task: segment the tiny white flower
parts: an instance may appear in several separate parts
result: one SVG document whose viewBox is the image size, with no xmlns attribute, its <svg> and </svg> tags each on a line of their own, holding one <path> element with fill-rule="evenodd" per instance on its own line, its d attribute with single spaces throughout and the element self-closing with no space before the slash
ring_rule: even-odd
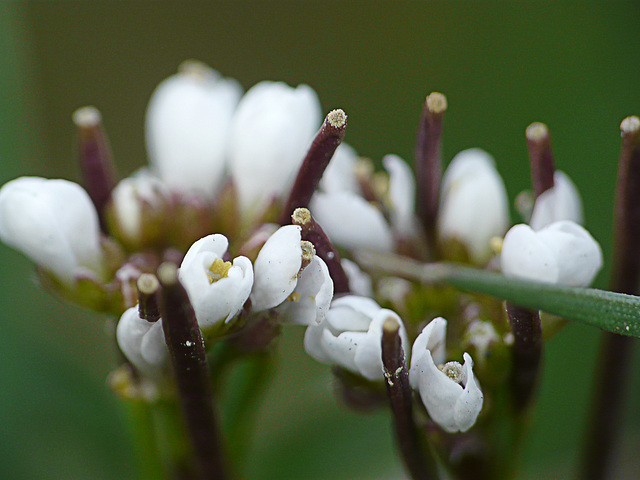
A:
<svg viewBox="0 0 640 480">
<path fill-rule="evenodd" d="M 333 303 L 323 322 L 319 325 L 312 325 L 308 327 L 305 333 L 304 345 L 307 352 L 318 361 L 330 364 L 335 364 L 359 374 L 372 381 L 384 379 L 381 348 L 382 334 L 382 325 L 387 318 L 391 317 L 399 323 L 403 348 L 408 356 L 408 341 L 403 323 L 396 313 L 390 310 L 383 309 L 374 301 L 368 298 L 349 295 L 336 299 Z"/>
<path fill-rule="evenodd" d="M 64 180 L 50 180 L 37 177 L 22 177 L 6 183 L 0 190 L 0 238 L 8 245 L 22 252 L 37 264 L 50 272 L 67 285 L 74 285 L 75 277 L 84 269 L 100 275 L 102 271 L 102 256 L 98 218 L 93 203 L 84 189 L 75 183 Z"/>
<path fill-rule="evenodd" d="M 554 175 L 554 186 L 544 192 L 536 199 L 529 224 L 533 230 L 538 230 L 554 222 L 565 220 L 572 221 L 579 224 L 583 224 L 583 212 L 581 199 L 578 191 L 575 185 L 571 180 L 564 172 L 555 170 Z"/>
<path fill-rule="evenodd" d="M 456 155 L 443 176 L 440 194 L 440 206 L 437 229 L 440 239 L 456 239 L 466 246 L 472 260 L 477 263 L 485 263 L 493 253 L 489 241 L 496 236 L 502 236 L 508 227 L 509 218 L 507 194 L 502 180 L 490 155 L 479 149 L 468 149 Z"/>
<path fill-rule="evenodd" d="M 242 212 L 249 212 L 275 197 L 286 196 L 291 187 L 310 144 L 321 122 L 321 111 L 319 101 L 314 91 L 308 85 L 301 85 L 296 88 L 292 88 L 281 82 L 264 82 L 257 84 L 247 92 L 240 102 L 233 119 L 228 148 L 229 168 L 238 192 Z"/>
<path fill-rule="evenodd" d="M 473 361 L 467 353 L 463 353 L 464 365 L 454 362 L 445 363 L 445 341 L 447 321 L 439 316 L 427 325 L 416 339 L 413 346 L 409 376 L 412 387 L 417 389 L 431 419 L 446 431 L 452 433 L 460 431 L 465 432 L 473 426 L 482 408 L 483 402 L 483 395 L 473 373 Z"/>
<path fill-rule="evenodd" d="M 414 214 L 415 192 L 415 180 L 411 169 L 406 162 L 396 155 L 386 155 L 383 159 L 383 164 L 389 175 L 389 196 L 391 223 L 394 231 L 403 236 L 410 236 L 414 234 L 415 219 Z"/>
<path fill-rule="evenodd" d="M 140 318 L 137 305 L 125 311 L 118 323 L 116 335 L 120 349 L 127 359 L 144 375 L 151 378 L 158 378 L 168 365 L 169 352 L 164 337 L 161 319 L 156 322 L 150 322 Z"/>
<path fill-rule="evenodd" d="M 602 251 L 596 240 L 581 225 L 568 221 L 560 221 L 547 226 L 537 231 L 526 225 L 520 224 L 511 228 L 504 239 L 501 255 L 501 270 L 506 276 L 566 286 L 576 287 L 589 285 L 602 266 Z"/>
<path fill-rule="evenodd" d="M 331 194 L 316 193 L 311 200 L 309 209 L 333 243 L 348 249 L 354 250 L 362 248 L 380 251 L 390 251 L 393 247 L 393 238 L 391 230 L 384 217 L 382 212 L 359 195 L 352 192 L 343 191 Z"/>
<path fill-rule="evenodd" d="M 294 290 L 298 282 L 298 278 L 302 265 L 301 229 L 298 225 L 287 225 L 279 228 L 265 243 L 259 253 L 254 265 L 255 278 L 251 298 L 252 311 L 260 311 L 275 307 L 285 301 Z"/>
<path fill-rule="evenodd" d="M 233 113 L 243 91 L 235 80 L 222 78 L 217 72 L 198 62 L 190 61 L 184 63 L 179 72 L 163 81 L 156 89 L 151 97 L 146 116 L 146 132 L 147 148 L 151 162 L 164 182 L 172 188 L 182 192 L 194 193 L 212 197 L 220 186 L 225 165 L 226 145 Z"/>
<path fill-rule="evenodd" d="M 195 242 L 189 249 L 182 262 L 179 272 L 179 278 L 186 290 L 195 312 L 200 327 L 205 334 L 208 329 L 221 323 L 230 321 L 233 317 L 239 313 L 249 296 L 253 283 L 253 269 L 249 259 L 241 256 L 234 259 L 233 263 L 223 260 L 228 247 L 228 240 L 224 235 L 214 234 L 203 238 Z"/>
</svg>

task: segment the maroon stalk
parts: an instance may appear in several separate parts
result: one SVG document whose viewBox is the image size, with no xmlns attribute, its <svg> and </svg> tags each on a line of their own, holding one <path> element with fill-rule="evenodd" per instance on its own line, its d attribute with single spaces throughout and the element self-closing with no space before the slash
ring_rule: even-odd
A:
<svg viewBox="0 0 640 480">
<path fill-rule="evenodd" d="M 178 280 L 177 267 L 174 263 L 163 263 L 158 270 L 158 278 L 162 287 L 160 298 L 160 302 L 165 340 L 169 348 L 173 369 L 186 426 L 192 445 L 199 480 L 223 480 L 227 477 L 223 459 L 221 439 L 213 406 L 213 395 L 203 341 L 194 312 L 186 291 Z"/>
<path fill-rule="evenodd" d="M 613 455 L 619 444 L 619 435 L 624 404 L 625 385 L 628 380 L 631 355 L 634 343 L 633 338 L 604 332 L 602 333 L 597 375 L 595 383 L 595 398 L 593 402 L 580 475 L 580 479 L 595 480 L 609 478 Z M 622 142 L 618 173 L 615 209 L 615 233 L 613 259 L 613 267 L 610 285 L 612 291 L 629 294 L 637 294 L 640 274 L 640 249 L 637 245 L 640 241 L 640 119 L 634 116 L 626 118 L 621 124 Z"/>
<path fill-rule="evenodd" d="M 334 284 L 334 294 L 346 294 L 350 292 L 349 281 L 347 276 L 342 266 L 339 253 L 319 224 L 313 218 L 308 209 L 304 208 L 297 208 L 291 217 L 293 224 L 302 227 L 302 238 L 310 242 L 314 245 L 317 254 L 326 264 Z"/>
<path fill-rule="evenodd" d="M 526 132 L 527 145 L 529 154 L 532 184 L 534 192 L 536 198 L 546 191 L 554 186 L 554 181 L 555 165 L 551 147 L 549 131 L 545 124 L 539 122 L 535 122 L 527 127 Z"/>
<path fill-rule="evenodd" d="M 160 319 L 159 300 L 159 295 L 160 285 L 156 276 L 151 274 L 141 274 L 137 281 L 138 295 L 138 309 L 140 318 L 154 323 Z"/>
<path fill-rule="evenodd" d="M 423 225 L 429 246 L 435 251 L 436 245 L 436 227 L 439 199 L 439 192 L 442 173 L 442 136 L 443 118 L 447 108 L 447 100 L 443 94 L 435 92 L 426 97 L 417 133 L 415 153 L 415 163 L 417 190 L 417 211 Z"/>
<path fill-rule="evenodd" d="M 347 116 L 343 110 L 337 109 L 332 111 L 327 115 L 308 152 L 303 162 L 279 220 L 281 225 L 288 224 L 295 208 L 308 206 L 312 196 L 318 186 L 324 172 L 337 148 L 343 140 L 347 124 Z"/>
<path fill-rule="evenodd" d="M 433 478 L 431 465 L 428 463 L 421 445 L 419 434 L 413 416 L 412 391 L 409 384 L 408 369 L 399 332 L 400 325 L 394 318 L 388 317 L 383 324 L 383 331 L 381 343 L 383 363 L 386 381 L 386 387 L 392 413 L 395 431 L 399 449 L 406 467 L 413 480 L 429 480 Z"/>
<path fill-rule="evenodd" d="M 104 211 L 116 182 L 115 170 L 111 153 L 107 138 L 102 126 L 100 111 L 93 107 L 83 107 L 74 112 L 73 120 L 78 129 L 78 150 L 79 162 L 85 187 L 96 208 L 102 230 L 106 233 L 106 225 L 104 215 Z"/>
</svg>

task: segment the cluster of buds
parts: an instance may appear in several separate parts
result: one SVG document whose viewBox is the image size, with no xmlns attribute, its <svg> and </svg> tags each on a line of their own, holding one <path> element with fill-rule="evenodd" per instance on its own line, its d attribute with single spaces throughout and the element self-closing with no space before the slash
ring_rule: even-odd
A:
<svg viewBox="0 0 640 480">
<path fill-rule="evenodd" d="M 343 110 L 332 110 L 321 124 L 319 101 L 311 87 L 261 81 L 243 95 L 239 84 L 192 60 L 158 86 L 150 101 L 146 119 L 146 136 L 150 165 L 117 183 L 99 112 L 87 106 L 73 116 L 79 132 L 79 150 L 86 190 L 71 181 L 24 177 L 8 182 L 0 191 L 0 239 L 33 259 L 45 285 L 72 301 L 118 317 L 117 340 L 130 374 L 118 390 L 126 396 L 137 391 L 134 384 L 152 385 L 155 396 L 173 385 L 183 398 L 186 419 L 204 469 L 211 452 L 197 442 L 197 432 L 212 419 L 206 355 L 220 342 L 230 342 L 241 352 L 265 351 L 285 322 L 306 326 L 304 348 L 314 359 L 333 365 L 345 396 L 353 407 L 388 394 L 406 463 L 417 479 L 422 468 L 415 440 L 425 432 L 442 458 L 465 457 L 455 433 L 471 431 L 464 444 L 481 437 L 501 413 L 494 408 L 507 381 L 508 370 L 518 385 L 516 403 L 526 405 L 534 384 L 541 345 L 539 314 L 496 300 L 462 293 L 440 284 L 423 285 L 357 263 L 363 250 L 382 256 L 394 253 L 419 262 L 458 261 L 514 277 L 568 286 L 588 286 L 602 265 L 601 248 L 582 226 L 582 205 L 576 188 L 566 174 L 555 170 L 546 126 L 535 123 L 526 130 L 533 177 L 533 194 L 520 195 L 524 223 L 511 227 L 506 189 L 490 154 L 475 148 L 458 153 L 442 174 L 442 125 L 448 102 L 442 94 L 433 93 L 426 99 L 417 136 L 415 176 L 409 164 L 395 154 L 383 157 L 384 172 L 376 172 L 372 163 L 342 141 L 348 120 Z M 524 386 L 519 368 L 530 368 Z"/>
</svg>

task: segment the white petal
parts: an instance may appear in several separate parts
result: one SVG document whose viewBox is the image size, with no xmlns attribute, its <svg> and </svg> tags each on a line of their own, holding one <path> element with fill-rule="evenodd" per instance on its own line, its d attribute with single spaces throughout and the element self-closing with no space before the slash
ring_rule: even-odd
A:
<svg viewBox="0 0 640 480">
<path fill-rule="evenodd" d="M 273 197 L 286 195 L 292 184 L 321 120 L 321 111 L 318 99 L 314 91 L 308 85 L 301 85 L 296 88 L 292 88 L 283 83 L 261 82 L 249 90 L 242 99 L 234 116 L 229 139 L 229 166 L 237 189 L 242 210 L 246 212 L 256 208 L 262 202 L 268 201 Z"/>
<path fill-rule="evenodd" d="M 165 342 L 161 324 L 161 320 L 154 323 L 139 318 L 137 305 L 125 311 L 117 325 L 116 336 L 120 349 L 130 362 L 144 375 L 152 377 L 158 376 L 168 358 L 168 349 Z"/>
<path fill-rule="evenodd" d="M 359 187 L 355 174 L 355 170 L 358 156 L 355 150 L 350 146 L 343 142 L 335 152 L 320 181 L 320 189 L 326 193 L 333 193 L 342 191 L 359 192 Z"/>
<path fill-rule="evenodd" d="M 313 215 L 332 241 L 336 244 L 349 249 L 358 249 L 362 248 L 380 251 L 390 251 L 393 247 L 393 238 L 389 227 L 381 212 L 375 207 L 356 194 L 349 192 L 339 192 L 332 194 L 316 193 L 311 200 L 310 209 Z"/>
<path fill-rule="evenodd" d="M 209 196 L 214 195 L 221 182 L 225 163 L 226 145 L 233 113 L 242 93 L 241 86 L 234 80 L 224 79 L 216 72 L 201 64 L 191 63 L 187 68 L 165 80 L 158 86 L 151 98 L 146 115 L 146 138 L 150 159 L 163 181 L 176 190 L 189 193 L 193 192 Z"/>
<path fill-rule="evenodd" d="M 162 320 L 160 320 L 152 324 L 148 331 L 143 337 L 140 346 L 140 352 L 142 357 L 149 365 L 161 367 L 163 365 L 168 361 L 168 356 L 169 354 L 164 335 Z"/>
<path fill-rule="evenodd" d="M 575 185 L 566 174 L 557 170 L 554 174 L 554 186 L 541 194 L 536 200 L 529 224 L 536 231 L 552 223 L 563 220 L 568 220 L 579 224 L 583 224 L 583 215 L 582 204 L 579 193 Z"/>
<path fill-rule="evenodd" d="M 453 238 L 466 245 L 472 260 L 477 263 L 485 263 L 491 255 L 490 240 L 496 236 L 502 236 L 508 227 L 509 219 L 507 195 L 503 182 L 494 165 L 493 159 L 485 152 L 479 149 L 470 149 L 459 153 L 452 161 L 443 177 L 440 199 L 440 209 L 438 223 L 438 233 L 441 239 Z"/>
<path fill-rule="evenodd" d="M 327 315 L 326 319 L 330 327 L 336 331 L 345 331 L 349 330 L 356 331 L 367 331 L 372 319 L 377 315 L 381 308 L 375 301 L 370 298 L 353 295 L 346 295 L 333 301 L 331 308 Z"/>
<path fill-rule="evenodd" d="M 315 255 L 312 262 L 303 270 L 293 294 L 282 303 L 283 310 L 280 317 L 287 321 L 302 325 L 320 324 L 324 319 L 328 311 L 333 295 L 333 284 L 326 265 L 324 261 Z"/>
<path fill-rule="evenodd" d="M 218 258 L 222 259 L 228 248 L 228 240 L 224 235 L 218 234 L 212 234 L 198 240 L 190 247 L 182 261 L 181 268 L 191 268 L 191 264 L 205 252 L 209 252 L 213 254 L 212 261 Z"/>
<path fill-rule="evenodd" d="M 447 321 L 441 317 L 437 317 L 430 322 L 427 326 L 425 326 L 414 342 L 411 353 L 410 382 L 413 388 L 418 388 L 419 374 L 420 370 L 424 368 L 421 364 L 424 360 L 424 351 L 431 351 L 429 358 L 441 365 L 445 360 L 445 345 Z"/>
<path fill-rule="evenodd" d="M 77 184 L 63 180 L 50 180 L 34 177 L 22 177 L 5 184 L 0 190 L 0 238 L 9 245 L 25 254 L 40 266 L 52 272 L 61 280 L 71 285 L 80 267 L 86 267 L 99 275 L 101 272 L 102 253 L 100 246 L 100 234 L 97 213 L 87 193 Z"/>
<path fill-rule="evenodd" d="M 372 281 L 370 277 L 359 268 L 357 264 L 347 259 L 341 259 L 341 264 L 349 282 L 349 287 L 352 294 L 358 296 L 370 297 L 373 296 Z"/>
<path fill-rule="evenodd" d="M 383 164 L 389 175 L 389 197 L 391 205 L 391 222 L 395 231 L 402 235 L 409 236 L 414 233 L 415 220 L 414 215 L 415 191 L 415 182 L 412 171 L 408 164 L 396 155 L 388 155 L 383 158 Z"/>
<path fill-rule="evenodd" d="M 260 251 L 254 265 L 254 286 L 251 294 L 252 310 L 259 311 L 274 307 L 283 302 L 294 290 L 298 281 L 298 274 L 302 265 L 301 228 L 293 225 L 289 225 L 280 228 L 269 238 Z"/>
<path fill-rule="evenodd" d="M 313 324 L 307 327 L 304 338 L 304 347 L 307 353 L 318 361 L 325 363 L 330 363 L 330 358 L 324 349 L 322 343 L 325 327 L 324 323 L 317 326 Z"/>
<path fill-rule="evenodd" d="M 336 336 L 332 334 L 329 330 L 324 329 L 322 333 L 321 345 L 331 363 L 335 364 L 348 369 L 355 373 L 359 373 L 359 369 L 355 363 L 355 356 L 358 346 L 366 341 L 367 334 L 364 332 L 343 332 Z"/>
<path fill-rule="evenodd" d="M 465 373 L 466 381 L 465 387 L 462 393 L 455 402 L 454 411 L 454 419 L 456 428 L 462 432 L 469 430 L 474 424 L 482 408 L 483 402 L 483 394 L 476 380 L 472 370 L 473 362 L 468 352 L 463 354 L 464 362 L 463 369 Z"/>
<path fill-rule="evenodd" d="M 528 225 L 520 224 L 511 228 L 505 236 L 501 253 L 501 269 L 505 276 L 525 279 L 549 283 L 557 283 L 560 275 L 558 262 L 552 250 L 540 240 L 534 231 Z"/>
</svg>

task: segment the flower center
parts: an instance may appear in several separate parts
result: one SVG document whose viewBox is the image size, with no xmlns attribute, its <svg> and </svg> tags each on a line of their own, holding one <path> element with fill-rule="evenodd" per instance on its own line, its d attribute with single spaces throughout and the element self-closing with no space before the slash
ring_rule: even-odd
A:
<svg viewBox="0 0 640 480">
<path fill-rule="evenodd" d="M 462 386 L 464 381 L 464 372 L 461 364 L 457 362 L 452 361 L 438 367 L 447 377 Z"/>
<path fill-rule="evenodd" d="M 216 259 L 209 268 L 207 274 L 209 278 L 210 283 L 212 284 L 223 278 L 226 278 L 230 269 L 232 266 L 232 262 L 226 262 L 221 259 Z"/>
</svg>

